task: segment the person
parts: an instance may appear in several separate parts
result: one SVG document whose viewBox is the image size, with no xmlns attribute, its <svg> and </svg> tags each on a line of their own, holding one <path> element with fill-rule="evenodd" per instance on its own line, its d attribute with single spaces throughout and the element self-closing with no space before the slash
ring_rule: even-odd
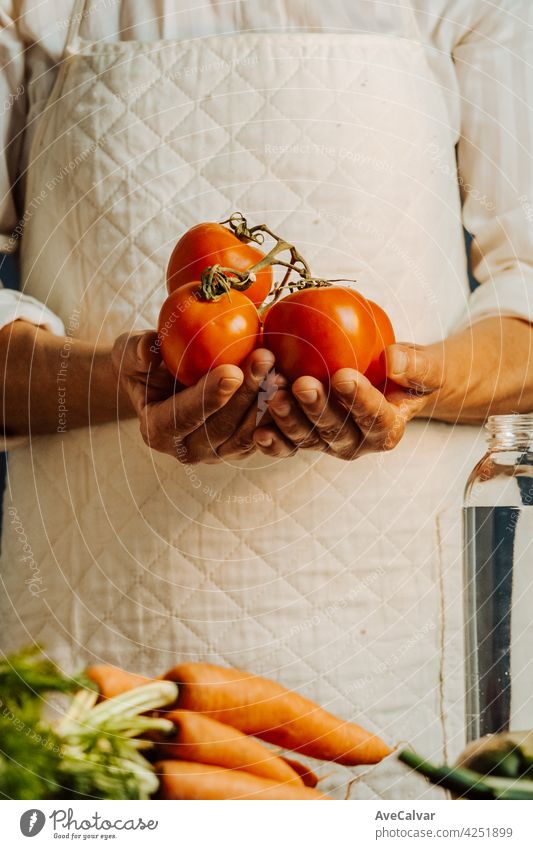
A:
<svg viewBox="0 0 533 849">
<path fill-rule="evenodd" d="M 532 172 L 527 146 L 532 130 L 531 10 L 525 1 L 441 0 L 394 3 L 242 2 L 177 3 L 162 13 L 159 4 L 66 0 L 62 4 L 4 0 L 1 7 L 2 123 L 2 251 L 20 250 L 21 293 L 1 292 L 3 419 L 9 453 L 2 547 L 4 651 L 36 641 L 69 671 L 91 662 L 113 663 L 143 674 L 159 673 L 180 660 L 203 660 L 247 669 L 299 690 L 336 714 L 374 729 L 392 743 L 407 741 L 431 759 L 453 757 L 464 744 L 460 502 L 466 474 L 482 453 L 482 423 L 488 414 L 532 410 L 531 293 L 533 255 L 529 206 Z M 288 385 L 268 349 L 257 349 L 240 368 L 221 364 L 195 386 L 176 390 L 157 355 L 153 332 L 165 293 L 165 267 L 174 243 L 189 227 L 203 220 L 221 221 L 237 210 L 281 233 L 304 253 L 317 276 L 356 278 L 356 288 L 389 312 L 399 342 L 385 351 L 389 386 L 385 397 L 356 371 L 341 369 L 328 389 L 309 376 Z M 436 794 L 391 758 L 354 782 L 354 772 L 328 768 L 324 788 L 341 796 L 406 798 Z M 267 399 L 269 416 L 256 422 L 258 401 L 273 372 L 281 388 Z M 463 227 L 473 235 L 471 263 L 478 286 L 470 292 Z"/>
</svg>

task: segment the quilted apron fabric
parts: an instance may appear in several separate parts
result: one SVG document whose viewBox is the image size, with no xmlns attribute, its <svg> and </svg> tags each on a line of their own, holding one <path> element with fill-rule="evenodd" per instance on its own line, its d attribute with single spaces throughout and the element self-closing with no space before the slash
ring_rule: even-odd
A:
<svg viewBox="0 0 533 849">
<path fill-rule="evenodd" d="M 150 451 L 142 442 L 136 420 L 39 437 L 10 455 L 3 547 L 5 645 L 11 649 L 36 639 L 65 667 L 78 669 L 86 661 L 110 662 L 148 674 L 182 660 L 203 660 L 250 669 L 297 689 L 338 714 L 382 733 L 390 742 L 407 741 L 437 760 L 458 750 L 463 742 L 460 525 L 459 506 L 464 479 L 480 451 L 476 429 L 416 421 L 396 451 L 347 463 L 309 452 L 279 463 L 258 454 L 239 462 L 190 467 Z M 121 332 L 154 327 L 165 294 L 164 271 L 174 241 L 191 225 L 242 210 L 252 223 L 265 222 L 299 246 L 317 275 L 357 278 L 357 287 L 388 309 L 400 339 L 428 342 L 444 337 L 462 314 L 468 291 L 454 150 L 457 135 L 418 39 L 332 34 L 235 34 L 188 41 L 89 43 L 79 38 L 74 24 L 65 58 L 36 134 L 26 188 L 28 214 L 22 253 L 24 290 L 49 305 L 64 321 L 68 335 L 108 344 Z M 353 781 L 359 772 L 328 766 L 326 788 L 340 796 L 406 798 L 436 794 L 391 759 Z"/>
</svg>

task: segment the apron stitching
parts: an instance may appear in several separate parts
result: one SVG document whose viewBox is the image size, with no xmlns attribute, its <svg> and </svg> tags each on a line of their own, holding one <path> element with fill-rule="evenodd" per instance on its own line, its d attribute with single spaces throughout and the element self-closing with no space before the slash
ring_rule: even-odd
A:
<svg viewBox="0 0 533 849">
<path fill-rule="evenodd" d="M 161 140 L 161 136 L 153 130 L 152 129 L 140 115 L 132 108 L 131 111 L 140 118 L 140 119 L 145 127 L 160 140 Z M 115 124 L 121 119 L 122 115 L 121 115 L 111 124 L 109 128 L 107 128 L 106 132 L 109 133 L 111 132 Z M 105 151 L 106 153 L 118 167 L 118 169 L 116 170 L 123 168 L 118 163 L 116 159 L 108 152 L 110 151 Z M 158 198 L 150 191 L 150 195 L 155 201 L 158 206 L 160 206 L 160 202 Z M 91 141 L 91 142 L 96 143 L 94 139 L 83 129 L 85 128 L 80 127 L 80 128 L 87 136 Z M 96 206 L 92 200 L 88 195 L 86 195 L 86 198 L 93 206 L 97 212 L 97 208 Z M 183 93 L 184 92 L 188 97 L 187 92 L 186 92 L 178 85 L 172 80 L 172 81 L 178 90 L 179 90 Z M 156 64 L 151 58 L 152 57 L 148 57 L 149 61 L 156 67 L 156 69 L 160 74 L 160 70 Z M 113 92 L 113 89 L 108 83 L 104 82 L 103 84 L 113 93 L 116 95 L 116 92 Z M 138 237 L 148 225 L 148 222 L 143 229 L 142 227 L 136 234 L 136 237 Z M 208 113 L 205 113 L 205 108 L 204 110 L 201 106 L 203 112 L 207 115 L 210 121 L 214 121 Z M 300 208 L 301 208 L 306 199 L 302 198 L 300 202 Z M 261 166 L 262 167 L 264 168 L 264 173 L 265 173 L 267 169 L 266 169 L 260 161 L 261 160 L 257 160 Z M 127 234 L 123 231 L 121 231 L 126 238 L 128 238 L 130 234 Z M 102 81 L 100 77 L 104 75 L 102 73 L 99 77 L 97 74 L 97 78 L 101 83 Z M 178 218 L 177 218 L 174 213 L 173 216 L 177 222 L 178 223 L 180 223 Z M 175 67 L 177 59 L 172 65 L 171 67 Z M 119 227 L 115 223 L 115 225 L 120 232 L 120 227 Z M 260 112 L 261 106 L 258 110 L 257 114 Z M 278 110 L 282 116 L 283 114 L 278 108 Z M 147 192 L 148 190 L 147 186 L 146 185 L 145 188 Z M 129 106 L 126 106 L 126 110 L 128 110 Z M 140 94 L 138 99 L 143 96 Z M 293 72 L 295 73 L 291 76 L 294 76 L 296 72 Z M 135 308 L 138 306 L 134 304 Z M 135 103 L 135 101 L 133 105 L 134 107 Z M 198 102 L 196 103 L 200 106 Z"/>
<path fill-rule="evenodd" d="M 182 552 L 180 552 L 181 556 L 185 557 L 195 570 L 199 573 L 202 580 L 205 584 L 205 578 L 209 577 L 212 582 L 220 591 L 229 596 L 236 605 L 244 610 L 244 609 L 235 599 L 230 592 L 220 586 L 213 575 L 207 576 L 202 574 L 194 562 Z M 301 593 L 299 589 L 293 585 L 288 576 L 278 573 L 278 577 L 288 585 L 292 591 L 296 593 L 299 599 L 304 601 L 309 607 L 312 612 L 317 607 L 312 602 L 308 601 L 307 597 Z M 327 680 L 331 687 L 342 699 L 347 700 L 346 694 L 338 687 L 322 672 L 317 669 L 308 661 L 305 663 L 314 674 L 324 680 Z M 323 550 L 323 555 L 330 556 L 334 556 L 337 561 L 342 568 L 342 572 L 346 572 L 347 568 L 337 557 L 331 550 L 326 548 L 323 543 L 318 540 L 313 535 L 313 538 L 320 546 Z M 371 587 L 367 587 L 376 597 L 379 603 L 387 606 L 392 609 L 395 615 L 398 615 L 398 611 L 386 600 L 382 599 L 377 592 Z M 249 549 L 253 551 L 259 560 L 264 560 L 263 555 L 258 553 L 247 539 L 246 544 Z M 265 630 L 276 640 L 276 635 L 275 631 L 268 628 L 262 623 L 257 623 Z M 377 660 L 380 660 L 369 647 L 365 647 L 365 650 L 370 652 Z M 391 670 L 400 685 L 402 682 L 397 673 Z M 327 645 L 331 645 L 337 642 L 338 638 L 332 638 Z M 150 562 L 147 568 L 150 569 L 150 565 L 156 561 L 159 555 Z M 237 547 L 243 544 L 241 540 L 237 537 Z M 356 628 L 361 624 L 361 620 L 352 627 Z M 189 597 L 194 593 L 194 587 L 190 592 Z M 231 529 L 229 529 L 231 533 L 237 533 Z M 191 626 L 188 625 L 189 628 L 195 633 Z M 220 639 L 221 635 L 219 634 L 216 639 Z M 299 574 L 303 571 L 299 569 Z M 288 649 L 294 654 L 293 650 Z M 362 622 L 367 621 L 363 619 Z M 319 556 L 317 555 L 314 560 Z"/>
<path fill-rule="evenodd" d="M 106 150 L 99 145 L 95 140 L 83 127 L 79 126 L 78 128 L 92 144 L 96 144 L 101 151 L 117 166 L 114 173 L 118 175 L 124 166 L 119 164 L 117 160 Z M 95 226 L 102 216 L 101 210 L 97 203 L 91 198 L 90 193 L 94 187 L 92 187 L 81 197 L 79 197 L 75 206 L 79 207 L 81 200 L 88 203 L 95 211 L 98 215 L 97 219 L 91 226 Z M 120 235 L 123 243 L 132 238 L 132 233 L 121 228 L 121 227 L 116 219 L 110 220 L 108 222 Z M 120 290 L 115 289 L 115 294 L 124 299 L 135 311 L 138 316 L 138 304 L 129 300 L 121 291 L 128 281 L 124 281 L 121 285 Z M 161 202 L 145 185 L 144 187 L 151 199 L 155 202 L 159 209 L 162 209 Z M 84 297 L 96 274 L 101 268 L 102 263 L 94 269 L 93 273 L 85 288 Z M 147 256 L 144 258 L 154 263 L 159 270 L 165 266 L 159 263 L 151 256 Z M 149 225 L 148 221 L 144 226 L 138 229 L 135 233 L 135 238 L 139 237 Z M 164 210 L 172 216 L 175 220 L 177 224 L 181 224 L 180 219 L 170 210 Z M 111 274 L 115 266 L 106 270 L 105 277 L 108 278 Z M 146 296 L 145 300 L 149 300 L 158 287 L 156 286 L 153 291 Z M 81 242 L 79 238 L 74 247 L 80 248 Z M 117 257 L 115 265 L 120 262 L 122 256 Z M 108 200 L 112 194 L 116 194 L 116 189 L 109 193 Z M 82 249 L 81 253 L 87 258 Z M 78 223 L 78 229 L 82 229 Z M 124 200 L 121 196 L 120 201 Z M 103 282 L 110 282 L 105 280 Z"/>
<path fill-rule="evenodd" d="M 375 532 L 380 535 L 387 536 L 381 525 L 375 523 L 369 518 L 368 514 L 362 514 L 361 510 L 353 505 L 354 508 L 365 521 L 372 525 Z M 313 469 L 317 475 L 321 477 L 326 482 L 326 486 L 334 485 L 334 481 L 329 481 L 321 473 L 316 464 L 314 464 Z M 404 611 L 398 610 L 391 604 L 387 602 L 389 604 L 389 608 L 394 611 L 397 615 L 402 615 Z M 351 528 L 342 539 L 338 541 L 338 543 L 342 542 L 352 532 Z M 313 538 L 324 548 L 324 545 L 315 536 Z M 428 518 L 428 529 L 431 525 L 432 520 Z M 299 527 L 301 527 L 305 530 L 304 526 L 299 523 Z M 337 558 L 339 563 L 342 565 L 342 561 Z M 402 555 L 404 555 L 404 550 L 401 548 Z M 333 551 L 327 551 L 333 555 Z M 408 548 L 409 542 L 405 544 Z M 428 559 L 432 555 L 428 554 Z M 343 504 L 339 509 L 342 509 Z M 379 597 L 376 591 L 376 596 Z M 298 520 L 292 519 L 296 522 Z M 328 521 L 330 516 L 326 521 Z"/>
<path fill-rule="evenodd" d="M 170 78 L 171 82 L 178 91 L 186 96 L 193 105 L 190 115 L 196 109 L 200 110 L 212 123 L 214 129 L 222 129 L 226 134 L 226 139 L 215 155 L 211 155 L 208 160 L 211 160 L 219 154 L 224 148 L 228 141 L 233 141 L 240 145 L 241 149 L 253 157 L 258 165 L 263 171 L 263 175 L 267 173 L 268 169 L 266 165 L 259 159 L 251 149 L 247 149 L 238 141 L 237 133 L 233 133 L 233 125 L 229 129 L 217 122 L 213 118 L 206 109 L 203 102 L 206 98 L 200 98 L 197 100 L 191 100 L 189 92 L 181 86 L 174 79 Z M 181 123 L 182 119 L 179 119 L 176 125 L 162 137 L 157 134 L 159 139 L 164 141 L 168 139 L 169 134 Z M 262 111 L 263 105 L 261 103 L 255 113 L 246 120 L 248 124 Z M 226 201 L 230 202 L 232 200 L 220 185 L 217 190 L 225 197 Z M 136 115 L 145 123 L 145 119 L 133 108 L 132 111 Z M 147 57 L 150 62 L 160 71 L 152 57 Z M 189 182 L 183 187 L 182 191 L 185 191 L 190 182 L 195 179 L 194 175 Z M 219 82 L 223 82 L 232 71 L 231 69 Z M 278 108 L 277 110 L 282 118 L 287 118 L 283 114 Z M 241 78 L 246 85 L 247 81 L 241 75 Z M 242 121 L 237 132 L 242 129 Z M 176 63 L 175 61 L 171 67 L 175 67 Z M 232 73 L 237 73 L 234 68 Z"/>
<path fill-rule="evenodd" d="M 337 557 L 338 562 L 342 565 L 343 568 L 343 572 L 349 572 L 349 563 L 348 566 L 346 562 L 346 558 L 345 556 L 345 561 L 343 563 L 342 559 Z M 298 593 L 299 597 L 302 598 L 302 595 L 299 591 L 294 588 L 290 582 L 291 581 L 286 581 L 287 585 L 292 587 L 293 590 Z M 327 549 L 327 544 L 325 547 L 323 543 L 322 543 L 317 540 L 315 540 L 319 545 L 319 546 L 323 548 L 326 547 Z M 287 654 L 290 658 L 290 656 L 296 654 L 292 651 L 288 649 Z M 427 565 L 426 563 L 425 563 L 420 566 L 421 570 L 425 569 Z M 372 533 L 371 528 L 373 523 L 369 522 L 369 533 Z M 312 530 L 308 532 L 311 538 L 314 538 Z M 212 634 L 209 642 L 212 646 L 213 639 L 213 638 Z M 273 646 L 271 650 L 271 651 L 275 653 L 275 646 Z M 376 593 L 377 598 L 379 599 L 379 595 Z M 434 675 L 434 670 L 435 668 L 433 665 L 433 673 Z M 362 514 L 362 512 L 360 509 L 359 513 Z M 303 204 L 303 200 L 302 198 L 301 204 Z M 263 556 L 261 556 L 261 560 L 263 560 Z M 386 608 L 384 612 L 386 616 Z M 337 627 L 337 623 L 335 622 L 335 626 Z M 200 641 L 201 642 L 203 641 L 203 637 Z M 238 647 L 236 650 L 239 651 Z M 127 611 L 127 606 L 126 608 L 126 613 Z M 282 585 L 279 586 L 282 588 Z M 304 596 L 303 596 L 304 599 L 306 597 Z M 301 527 L 303 528 L 303 524 Z M 324 678 L 324 676 L 320 677 Z M 119 230 L 119 228 L 116 229 Z M 268 557 L 268 552 L 267 555 Z"/>
<path fill-rule="evenodd" d="M 117 166 L 116 173 L 119 173 L 125 166 L 120 164 L 118 160 L 114 158 L 110 151 L 100 147 L 99 142 L 98 145 L 102 151 Z M 149 188 L 145 183 L 144 188 L 154 202 L 161 208 L 161 200 Z M 181 225 L 181 219 L 173 212 L 171 208 L 165 208 L 165 212 L 171 215 L 179 226 Z M 160 135 L 157 133 L 141 118 L 143 125 L 160 141 L 162 140 Z M 79 124 L 78 129 L 85 134 L 88 139 L 94 144 L 97 144 L 96 140 Z M 130 232 L 126 233 L 116 222 L 112 222 L 117 230 L 126 238 L 131 236 Z M 98 207 L 87 192 L 84 197 L 93 207 L 98 213 Z M 138 238 L 150 224 L 148 220 L 144 227 L 142 227 L 135 232 L 135 238 Z M 107 128 L 106 133 L 110 133 L 114 126 L 123 116 L 121 115 Z M 179 191 L 180 195 L 186 190 L 188 185 L 195 179 L 194 174 L 190 181 L 183 186 Z M 218 151 L 223 150 L 227 142 L 227 137 Z M 218 126 L 209 115 L 205 113 L 210 120 L 213 121 L 214 129 Z M 183 163 L 187 165 L 187 161 L 180 156 Z M 130 110 L 138 117 L 140 117 L 135 110 Z M 105 83 L 101 83 L 111 90 L 114 91 Z M 115 193 L 112 189 L 108 197 Z M 222 195 L 222 189 L 218 189 Z M 227 131 L 223 127 L 226 133 L 228 135 Z M 117 258 L 118 263 L 120 258 Z"/>
<path fill-rule="evenodd" d="M 61 94 L 70 69 L 72 64 L 70 59 L 63 57 L 61 61 L 58 73 L 55 81 L 45 105 L 38 120 L 34 136 L 32 140 L 28 154 L 27 174 L 28 173 L 24 202 L 25 204 L 28 198 L 33 198 L 35 194 L 34 188 L 35 176 L 35 163 L 37 158 L 36 153 L 42 142 L 47 129 L 50 123 L 52 109 L 56 104 Z"/>
<path fill-rule="evenodd" d="M 221 125 L 215 123 L 213 118 L 205 110 L 202 105 L 201 100 L 192 100 L 189 92 L 181 86 L 172 77 L 168 72 L 178 64 L 180 58 L 176 58 L 167 70 L 163 72 L 152 55 L 146 55 L 145 57 L 153 66 L 159 74 L 158 78 L 156 79 L 133 100 L 131 104 L 125 104 L 126 111 L 130 110 L 139 118 L 149 131 L 157 135 L 160 140 L 164 140 L 168 137 L 168 133 L 163 136 L 157 133 L 146 123 L 146 119 L 135 110 L 135 105 L 144 95 L 147 91 L 159 83 L 162 77 L 169 80 L 181 94 L 184 94 L 195 107 L 198 106 L 216 126 L 220 127 Z M 224 77 L 217 82 L 222 83 L 230 73 L 236 74 L 247 84 L 246 78 L 239 73 L 238 69 L 230 68 Z M 120 93 L 115 92 L 113 88 L 107 83 L 103 83 L 120 101 Z M 104 72 L 94 74 L 100 82 L 102 76 L 110 70 L 108 66 Z M 106 133 L 109 133 L 113 128 L 115 123 L 121 119 L 123 115 L 117 117 L 116 121 L 107 128 Z M 275 107 L 281 116 L 290 120 L 291 116 L 283 113 L 279 107 Z M 115 63 L 112 67 L 113 69 L 120 68 L 122 64 L 127 65 L 126 59 L 123 63 Z M 297 68 L 285 82 L 285 86 L 298 72 Z M 321 80 L 313 74 L 312 68 L 307 68 L 308 72 L 316 78 L 317 82 L 321 83 Z M 88 64 L 92 71 L 97 63 L 93 62 Z M 263 106 L 261 105 L 253 116 L 259 114 Z M 358 70 L 356 74 L 352 79 L 351 82 L 359 76 L 360 70 Z M 344 89 L 339 92 L 343 94 L 350 93 Z M 248 52 L 248 56 L 252 53 L 252 49 Z M 214 49 L 213 52 L 220 57 Z M 415 80 L 417 79 L 416 75 L 413 75 Z M 275 59 L 278 57 L 274 56 L 271 58 Z M 266 101 L 268 97 L 264 94 Z M 260 166 L 264 164 L 259 161 Z M 131 42 L 122 42 L 129 44 Z M 385 65 L 382 69 L 386 69 Z M 268 92 L 268 89 L 263 90 Z M 445 124 L 446 128 L 449 125 Z"/>
<path fill-rule="evenodd" d="M 120 52 L 137 52 L 144 55 L 177 45 L 186 45 L 194 49 L 200 41 L 209 47 L 211 42 L 223 40 L 227 42 L 246 38 L 260 41 L 273 32 L 246 31 L 220 35 L 202 36 L 186 39 L 156 39 L 148 41 L 130 40 L 105 41 L 97 42 L 79 36 L 75 41 L 78 55 L 82 53 L 88 56 Z M 325 48 L 327 42 L 345 40 L 346 46 L 350 48 L 349 40 L 356 38 L 365 42 L 365 46 L 381 46 L 409 48 L 426 56 L 429 47 L 418 39 L 395 34 L 349 33 L 318 32 L 311 30 L 295 33 L 286 31 L 275 33 L 277 41 L 275 47 L 279 49 L 281 40 L 285 38 L 289 47 L 294 49 L 301 41 L 305 47 L 306 42 L 319 36 Z M 323 54 L 314 44 L 315 56 L 323 59 Z"/>
<path fill-rule="evenodd" d="M 340 560 L 332 549 L 328 549 L 321 541 L 311 534 L 312 537 L 322 550 L 321 556 L 335 557 L 343 573 L 348 570 L 344 563 Z M 307 602 L 311 607 L 311 609 L 315 609 L 298 588 L 292 583 L 287 575 L 278 575 L 299 597 Z M 392 610 L 396 616 L 403 613 L 405 611 L 399 611 L 387 600 L 382 598 L 371 586 L 367 588 L 373 593 L 380 604 L 384 604 Z M 192 566 L 199 575 L 203 582 L 206 576 L 202 573 L 198 567 L 184 552 L 179 552 Z M 255 549 L 248 539 L 245 544 L 255 555 L 258 560 L 264 560 L 263 555 Z M 237 549 L 243 543 L 237 536 L 237 532 L 233 529 L 228 529 L 232 535 L 236 536 L 236 545 L 233 550 Z M 211 573 L 210 580 L 224 593 L 227 591 L 221 587 Z M 150 562 L 146 568 L 149 570 L 154 562 L 160 557 L 159 552 Z M 304 526 L 302 525 L 291 515 L 289 518 L 299 527 L 305 530 Z M 188 529 L 184 528 L 180 535 L 175 539 L 178 539 Z M 344 694 L 339 689 L 337 693 L 345 698 Z M 315 555 L 312 562 L 314 562 L 318 559 L 319 555 Z M 189 597 L 194 594 L 194 587 L 189 594 Z M 393 673 L 399 682 L 398 676 L 393 669 Z M 302 570 L 298 570 L 299 575 Z M 390 630 L 391 625 L 387 630 Z M 335 643 L 335 640 L 330 641 Z M 376 657 L 373 651 L 373 656 Z M 216 518 L 215 514 L 212 515 Z M 372 650 L 367 648 L 368 651 Z"/>
<path fill-rule="evenodd" d="M 211 580 L 214 586 L 224 594 L 229 596 L 236 606 L 245 614 L 249 613 L 248 605 L 252 606 L 269 591 L 269 587 L 264 585 L 259 588 L 259 592 L 253 599 L 249 599 L 247 604 L 242 604 L 238 599 L 242 592 L 236 596 L 228 589 L 220 586 L 215 577 L 211 576 Z M 283 581 L 289 586 L 296 596 L 285 606 L 290 607 L 296 603 L 303 601 L 307 607 L 307 614 L 302 610 L 302 618 L 304 622 L 311 616 L 316 607 L 315 603 L 311 601 L 291 584 L 287 580 Z M 278 643 L 280 634 L 273 627 L 254 618 L 272 639 L 274 647 Z M 338 642 L 345 632 L 330 617 L 329 621 L 334 625 L 338 632 L 337 637 L 330 639 L 329 646 Z M 308 661 L 307 664 L 314 673 L 326 680 L 327 670 L 320 672 Z M 332 682 L 327 679 L 333 689 L 346 700 L 346 695 L 339 690 Z M 218 635 L 219 640 L 223 638 L 225 632 L 233 625 L 228 622 L 225 631 Z M 276 579 L 280 578 L 272 567 L 269 567 Z M 294 652 L 288 643 L 284 643 L 290 651 Z M 271 615 L 273 610 L 265 612 L 266 616 Z"/>
<path fill-rule="evenodd" d="M 445 592 L 442 557 L 442 535 L 439 515 L 436 519 L 437 553 L 438 582 L 439 590 L 439 671 L 438 675 L 439 699 L 439 718 L 442 730 L 443 748 L 443 758 L 446 763 L 448 759 L 448 743 L 446 723 L 445 696 L 445 653 L 446 645 L 445 622 L 446 605 L 445 600 Z"/>
</svg>

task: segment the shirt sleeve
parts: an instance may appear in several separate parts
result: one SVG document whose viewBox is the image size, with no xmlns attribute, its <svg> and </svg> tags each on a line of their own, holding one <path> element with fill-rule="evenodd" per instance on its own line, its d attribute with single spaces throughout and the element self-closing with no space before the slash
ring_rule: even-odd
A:
<svg viewBox="0 0 533 849">
<path fill-rule="evenodd" d="M 0 223 L 0 252 L 10 254 L 17 250 L 22 228 L 18 213 L 15 194 L 19 179 L 22 148 L 28 103 L 26 86 L 25 53 L 27 47 L 15 21 L 14 3 L 9 0 L 4 0 L 0 4 Z M 32 297 L 2 286 L 0 281 L 0 329 L 16 320 L 24 320 L 43 327 L 56 335 L 66 335 L 62 321 L 45 306 Z M 0 437 L 0 451 L 5 451 L 27 442 L 27 437 Z"/>
<path fill-rule="evenodd" d="M 12 16 L 12 3 L 8 1 L 0 3 L 0 140 L 1 144 L 0 165 L 0 251 L 4 253 L 12 253 L 16 251 L 20 228 L 16 208 L 15 193 L 18 179 L 27 108 L 27 95 L 25 81 L 25 45 Z"/>
<path fill-rule="evenodd" d="M 472 293 L 461 327 L 491 316 L 519 317 L 533 322 L 533 156 L 531 146 L 533 130 L 533 4 L 528 0 L 504 0 L 498 4 L 481 3 L 479 19 L 455 47 L 453 53 L 461 100 L 461 135 L 458 147 L 458 172 L 463 204 L 463 225 L 472 234 L 471 263 L 473 276 L 479 284 Z"/>
<path fill-rule="evenodd" d="M 56 335 L 65 336 L 65 329 L 62 320 L 44 305 L 32 297 L 11 289 L 3 288 L 0 281 L 0 330 L 10 323 L 16 320 L 24 320 L 44 328 Z M 27 444 L 28 436 L 10 436 L 0 433 L 0 453 L 9 451 L 20 445 Z"/>
<path fill-rule="evenodd" d="M 16 320 L 24 320 L 36 325 L 43 327 L 55 335 L 65 336 L 65 329 L 62 320 L 43 304 L 32 297 L 11 289 L 3 288 L 0 282 L 0 330 L 8 324 Z"/>
</svg>

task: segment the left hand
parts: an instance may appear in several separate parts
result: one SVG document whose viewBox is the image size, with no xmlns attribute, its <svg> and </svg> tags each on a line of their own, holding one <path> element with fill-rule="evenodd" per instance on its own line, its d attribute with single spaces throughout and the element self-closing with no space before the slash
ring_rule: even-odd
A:
<svg viewBox="0 0 533 849">
<path fill-rule="evenodd" d="M 301 377 L 294 382 L 291 390 L 279 389 L 268 405 L 275 426 L 260 426 L 255 430 L 254 439 L 260 450 L 267 455 L 278 457 L 290 456 L 300 449 L 320 451 L 344 460 L 352 460 L 370 452 L 386 451 L 395 447 L 403 436 L 406 424 L 413 417 L 421 414 L 445 383 L 444 360 L 440 346 L 425 347 L 413 345 L 395 344 L 386 349 L 385 355 L 389 385 L 384 395 L 359 372 L 347 368 L 339 370 L 332 378 L 329 390 L 314 377 Z"/>
<path fill-rule="evenodd" d="M 194 386 L 181 387 L 164 367 L 155 332 L 146 332 L 134 334 L 123 334 L 114 343 L 111 359 L 119 387 L 129 400 L 139 419 L 141 433 L 146 444 L 153 449 L 177 458 L 179 462 L 188 465 L 199 463 L 220 463 L 224 459 L 242 459 L 256 450 L 253 435 L 256 424 L 258 396 L 275 361 L 272 353 L 265 349 L 255 349 L 242 364 L 242 370 L 231 364 L 217 366 Z"/>
</svg>

